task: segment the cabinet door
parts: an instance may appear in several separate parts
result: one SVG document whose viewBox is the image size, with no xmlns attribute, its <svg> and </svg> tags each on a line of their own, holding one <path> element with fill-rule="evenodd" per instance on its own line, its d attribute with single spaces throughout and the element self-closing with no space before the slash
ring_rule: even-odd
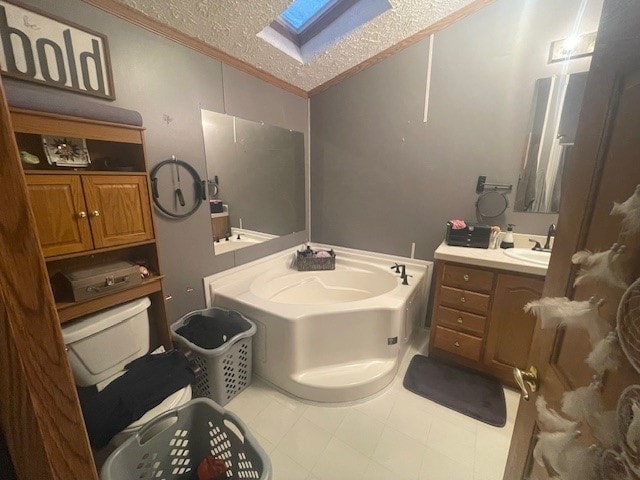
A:
<svg viewBox="0 0 640 480">
<path fill-rule="evenodd" d="M 526 369 L 526 364 L 531 346 L 536 319 L 533 315 L 524 312 L 523 308 L 526 303 L 541 298 L 544 281 L 543 279 L 500 273 L 498 277 L 490 317 L 490 325 L 487 333 L 484 363 L 495 371 L 502 381 L 513 384 L 512 371 L 513 367 Z"/>
<path fill-rule="evenodd" d="M 95 247 L 100 248 L 120 245 L 148 240 L 154 238 L 146 176 L 84 175 L 82 179 Z"/>
<path fill-rule="evenodd" d="M 79 252 L 93 249 L 93 244 L 79 175 L 26 175 L 26 179 L 31 205 L 35 218 L 41 246 L 45 257 Z"/>
</svg>

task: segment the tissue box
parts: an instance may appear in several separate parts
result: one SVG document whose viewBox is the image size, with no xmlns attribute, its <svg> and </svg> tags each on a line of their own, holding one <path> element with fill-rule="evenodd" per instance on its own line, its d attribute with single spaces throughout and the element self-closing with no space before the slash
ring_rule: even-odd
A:
<svg viewBox="0 0 640 480">
<path fill-rule="evenodd" d="M 223 208 L 223 202 L 220 200 L 211 200 L 210 203 L 210 213 L 222 213 L 224 209 Z"/>
<path fill-rule="evenodd" d="M 453 229 L 451 222 L 447 222 L 446 236 L 445 239 L 447 245 L 480 248 L 488 249 L 491 231 L 490 226 L 471 223 L 467 223 L 467 227 L 463 229 Z"/>
</svg>

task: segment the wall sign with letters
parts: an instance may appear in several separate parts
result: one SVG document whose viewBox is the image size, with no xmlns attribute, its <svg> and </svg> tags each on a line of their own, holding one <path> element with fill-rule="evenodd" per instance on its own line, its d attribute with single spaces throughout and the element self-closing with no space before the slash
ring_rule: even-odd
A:
<svg viewBox="0 0 640 480">
<path fill-rule="evenodd" d="M 115 99 L 107 40 L 105 36 L 22 4 L 0 0 L 0 66 L 2 75 L 108 99 Z"/>
</svg>

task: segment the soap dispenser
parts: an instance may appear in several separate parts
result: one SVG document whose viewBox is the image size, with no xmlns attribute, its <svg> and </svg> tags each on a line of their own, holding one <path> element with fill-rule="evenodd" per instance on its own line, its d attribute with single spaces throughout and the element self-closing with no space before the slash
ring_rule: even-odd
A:
<svg viewBox="0 0 640 480">
<path fill-rule="evenodd" d="M 508 224 L 507 232 L 505 234 L 501 242 L 500 247 L 503 249 L 513 248 L 514 246 L 513 231 L 514 224 Z"/>
</svg>

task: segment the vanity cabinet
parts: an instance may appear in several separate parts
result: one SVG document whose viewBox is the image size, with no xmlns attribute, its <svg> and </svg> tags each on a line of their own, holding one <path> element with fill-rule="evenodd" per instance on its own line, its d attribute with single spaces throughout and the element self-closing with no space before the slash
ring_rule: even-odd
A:
<svg viewBox="0 0 640 480">
<path fill-rule="evenodd" d="M 84 269 L 124 260 L 146 266 L 151 275 L 134 287 L 87 300 L 74 302 L 57 295 L 55 281 L 52 285 L 60 323 L 70 322 L 82 316 L 132 300 L 146 296 L 152 301 L 149 311 L 151 320 L 152 346 L 172 347 L 166 318 L 165 299 L 153 223 L 142 127 L 125 125 L 20 109 L 11 109 L 12 122 L 18 149 L 40 160 L 35 164 L 22 160 L 31 207 L 34 215 L 49 278 L 53 278 L 60 272 Z M 91 160 L 87 165 L 66 167 L 50 163 L 45 142 L 72 143 L 81 155 L 84 150 Z"/>
<path fill-rule="evenodd" d="M 514 367 L 525 368 L 533 336 L 535 317 L 524 312 L 523 307 L 528 302 L 541 297 L 544 281 L 542 277 L 462 264 L 446 261 L 438 261 L 436 291 L 433 309 L 429 351 L 431 355 L 495 376 L 504 384 L 516 386 L 511 373 Z"/>
</svg>

